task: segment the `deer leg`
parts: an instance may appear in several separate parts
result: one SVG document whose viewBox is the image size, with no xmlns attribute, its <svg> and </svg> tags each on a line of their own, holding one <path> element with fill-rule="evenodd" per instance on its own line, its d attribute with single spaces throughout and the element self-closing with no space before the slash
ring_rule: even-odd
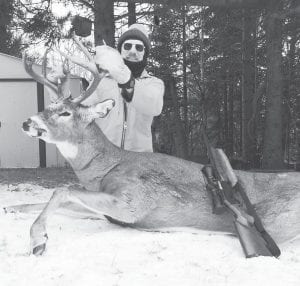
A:
<svg viewBox="0 0 300 286">
<path fill-rule="evenodd" d="M 5 207 L 3 209 L 5 213 L 15 213 L 19 212 L 24 213 L 29 213 L 38 211 L 42 211 L 45 207 L 48 204 L 46 203 L 37 203 L 35 204 L 24 204 L 16 205 Z"/>
<path fill-rule="evenodd" d="M 94 217 L 94 212 L 88 211 L 85 207 L 81 207 L 76 204 L 68 202 L 64 204 L 60 205 L 60 207 L 57 211 L 58 214 L 84 219 Z M 35 204 L 25 204 L 15 205 L 4 207 L 3 208 L 3 209 L 6 214 L 9 213 L 27 213 L 25 214 L 40 212 L 46 207 L 47 203 L 37 203 Z"/>
<path fill-rule="evenodd" d="M 48 237 L 47 235 L 46 228 L 48 217 L 55 213 L 57 209 L 68 203 L 72 203 L 85 208 L 87 210 L 94 213 L 95 217 L 106 215 L 123 222 L 131 224 L 138 220 L 138 215 L 134 212 L 132 212 L 130 206 L 124 201 L 116 197 L 106 193 L 81 190 L 60 190 L 54 192 L 51 198 L 41 213 L 37 218 L 31 227 L 30 234 L 31 253 L 35 255 L 41 255 L 45 250 Z"/>
</svg>

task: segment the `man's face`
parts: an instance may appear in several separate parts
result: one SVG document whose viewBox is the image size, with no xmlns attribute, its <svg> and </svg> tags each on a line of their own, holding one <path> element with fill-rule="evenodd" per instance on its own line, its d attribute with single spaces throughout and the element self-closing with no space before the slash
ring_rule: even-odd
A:
<svg viewBox="0 0 300 286">
<path fill-rule="evenodd" d="M 121 49 L 121 56 L 125 59 L 132 62 L 138 62 L 142 61 L 145 53 L 145 47 L 142 41 L 133 39 L 131 41 L 130 39 L 123 42 Z"/>
</svg>

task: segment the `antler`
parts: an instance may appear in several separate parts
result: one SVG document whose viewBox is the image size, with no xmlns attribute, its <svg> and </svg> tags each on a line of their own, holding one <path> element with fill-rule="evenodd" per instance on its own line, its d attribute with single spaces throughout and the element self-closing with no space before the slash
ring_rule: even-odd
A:
<svg viewBox="0 0 300 286">
<path fill-rule="evenodd" d="M 34 71 L 32 66 L 33 64 L 33 63 L 28 57 L 26 53 L 24 53 L 23 56 L 23 61 L 24 67 L 27 73 L 36 81 L 46 86 L 52 90 L 53 92 L 57 94 L 58 92 L 58 87 L 47 79 L 45 75 L 45 77 L 38 74 Z M 48 51 L 47 50 L 44 56 L 43 63 L 42 67 L 43 73 L 46 73 L 46 62 L 45 58 L 47 54 Z"/>
<path fill-rule="evenodd" d="M 73 100 L 74 103 L 79 103 L 81 102 L 91 95 L 96 89 L 101 80 L 105 75 L 106 74 L 105 72 L 99 73 L 99 72 L 92 56 L 91 55 L 83 45 L 75 36 L 73 33 L 73 39 L 80 49 L 85 55 L 88 59 L 88 61 L 85 61 L 76 57 L 71 56 L 63 52 L 59 51 L 63 56 L 79 66 L 81 66 L 91 72 L 93 76 L 93 80 L 90 84 L 86 91 L 85 91 L 78 97 L 74 99 Z"/>
<path fill-rule="evenodd" d="M 48 79 L 46 67 L 47 65 L 47 54 L 49 50 L 48 48 L 45 53 L 43 58 L 42 69 L 42 75 L 37 74 L 32 67 L 33 63 L 27 56 L 24 52 L 23 59 L 24 67 L 26 71 L 33 79 L 49 88 L 54 92 L 56 100 L 60 98 L 66 98 L 66 95 L 68 87 L 68 70 L 67 73 L 64 67 L 65 63 L 64 61 L 62 74 L 65 74 L 64 78 L 60 77 L 56 77 L 57 85 Z M 64 56 L 67 59 L 81 66 L 91 72 L 93 76 L 93 80 L 85 91 L 79 96 L 72 101 L 78 104 L 84 100 L 92 94 L 96 89 L 99 83 L 106 73 L 105 71 L 99 73 L 99 71 L 91 55 L 79 40 L 78 40 L 73 33 L 73 39 L 88 59 L 88 61 L 85 61 L 66 54 L 58 50 L 58 52 Z"/>
<path fill-rule="evenodd" d="M 51 100 L 52 102 L 55 101 L 64 99 L 69 97 L 70 95 L 70 88 L 69 84 L 70 82 L 69 77 L 70 71 L 68 65 L 66 68 L 66 64 L 67 60 L 64 61 L 62 65 L 57 67 L 53 68 L 49 74 L 47 76 L 47 55 L 50 49 L 48 48 L 45 53 L 43 58 L 42 67 L 42 71 L 43 77 L 51 83 L 57 86 L 57 90 L 54 94 L 50 94 Z"/>
</svg>

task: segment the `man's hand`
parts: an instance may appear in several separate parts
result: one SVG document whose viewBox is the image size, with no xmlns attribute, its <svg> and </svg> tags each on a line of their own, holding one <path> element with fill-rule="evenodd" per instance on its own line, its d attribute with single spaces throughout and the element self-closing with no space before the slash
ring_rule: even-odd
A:
<svg viewBox="0 0 300 286">
<path fill-rule="evenodd" d="M 108 71 L 111 76 L 120 84 L 124 84 L 128 82 L 129 81 L 131 76 L 131 72 L 127 66 L 125 64 L 122 57 L 119 52 L 115 49 L 106 45 L 101 45 L 103 46 L 96 46 L 95 51 L 96 49 L 96 54 L 95 61 L 98 66 L 102 69 Z"/>
</svg>

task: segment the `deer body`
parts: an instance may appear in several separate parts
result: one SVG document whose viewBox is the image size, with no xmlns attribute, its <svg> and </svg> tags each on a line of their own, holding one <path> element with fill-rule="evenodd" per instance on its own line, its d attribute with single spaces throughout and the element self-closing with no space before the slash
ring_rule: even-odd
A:
<svg viewBox="0 0 300 286">
<path fill-rule="evenodd" d="M 42 122 L 42 128 L 46 130 L 51 139 L 49 142 L 56 143 L 61 152 L 69 162 L 80 181 L 87 191 L 104 193 L 112 196 L 122 202 L 122 208 L 111 209 L 102 213 L 119 221 L 144 228 L 154 228 L 178 226 L 190 226 L 205 229 L 225 231 L 233 230 L 231 221 L 211 214 L 210 199 L 205 190 L 205 182 L 201 171 L 202 165 L 163 154 L 149 153 L 140 153 L 122 150 L 110 143 L 94 121 L 86 125 L 78 121 L 78 126 L 64 124 L 64 129 L 50 126 L 43 114 L 50 113 L 46 111 L 38 116 L 32 117 L 31 122 Z M 124 221 L 124 210 L 124 206 L 132 216 Z M 65 141 L 61 142 L 61 134 L 65 134 Z M 69 135 L 72 129 L 76 130 L 73 135 Z M 204 212 L 205 220 L 200 219 Z M 60 138 L 57 143 L 54 138 Z"/>
<path fill-rule="evenodd" d="M 216 215 L 212 213 L 211 200 L 206 190 L 204 178 L 201 171 L 202 165 L 159 153 L 139 153 L 122 150 L 114 145 L 107 139 L 94 120 L 98 118 L 105 117 L 115 104 L 112 99 L 88 107 L 79 103 L 93 92 L 89 90 L 78 100 L 64 99 L 52 104 L 44 111 L 28 119 L 23 125 L 23 130 L 30 136 L 55 144 L 69 162 L 84 188 L 69 190 L 55 191 L 48 204 L 40 204 L 43 210 L 31 227 L 31 251 L 35 254 L 42 254 L 45 249 L 47 239 L 46 224 L 49 217 L 60 208 L 84 209 L 91 214 L 105 216 L 111 221 L 135 227 L 155 229 L 169 227 L 194 227 L 207 230 L 229 232 L 233 231 L 232 219 L 230 214 Z M 277 174 L 237 172 L 238 179 L 250 198 L 267 229 L 273 237 L 279 243 L 300 234 L 300 177 L 299 173 L 289 173 Z M 40 76 L 35 75 L 25 59 L 25 69 L 38 81 L 43 82 Z M 97 70 L 90 61 L 87 65 L 99 82 L 99 75 Z M 45 84 L 55 92 L 59 93 L 53 84 L 46 81 Z M 93 91 L 98 85 L 94 81 L 91 85 Z"/>
<path fill-rule="evenodd" d="M 69 201 L 82 206 L 98 215 L 101 214 L 118 222 L 141 228 L 192 227 L 215 231 L 234 232 L 231 215 L 227 214 L 220 216 L 212 214 L 211 200 L 205 188 L 205 182 L 201 171 L 202 165 L 163 154 L 155 153 L 140 153 L 122 150 L 114 145 L 108 140 L 94 121 L 87 124 L 78 119 L 75 125 L 64 122 L 52 129 L 51 121 L 44 117 L 44 113 L 49 114 L 49 111 L 45 111 L 39 115 L 39 119 L 32 117 L 31 122 L 41 122 L 43 129 L 48 130 L 45 135 L 51 138 L 49 142 L 55 143 L 69 162 L 85 189 L 78 191 L 68 191 L 66 196 L 60 196 L 56 209 Z M 245 188 L 252 202 L 257 205 L 257 210 L 267 228 L 279 243 L 300 233 L 300 212 L 298 207 L 300 203 L 300 176 L 296 173 L 275 174 L 238 172 L 237 174 L 240 181 Z M 83 107 L 72 107 L 71 116 L 81 118 L 77 115 Z M 51 111 L 54 115 L 60 112 L 50 107 Z M 296 183 L 290 184 L 289 177 L 294 182 L 297 175 Z M 67 104 L 62 102 L 64 111 Z M 70 136 L 73 129 L 77 130 Z"/>
</svg>

